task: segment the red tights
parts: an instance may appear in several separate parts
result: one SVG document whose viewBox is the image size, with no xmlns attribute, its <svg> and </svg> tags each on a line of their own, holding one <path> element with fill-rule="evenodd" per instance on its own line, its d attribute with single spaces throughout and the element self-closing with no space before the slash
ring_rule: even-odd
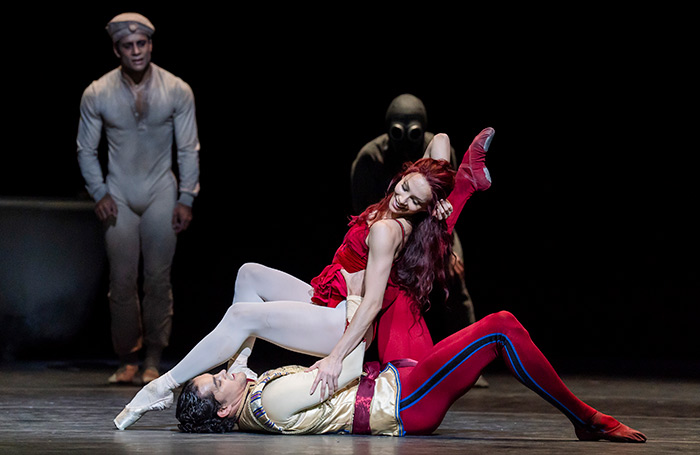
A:
<svg viewBox="0 0 700 455">
<path fill-rule="evenodd" d="M 429 434 L 437 429 L 450 406 L 471 388 L 484 368 L 497 358 L 502 357 L 515 378 L 560 410 L 575 425 L 579 439 L 607 439 L 629 442 L 644 442 L 644 435 L 621 424 L 613 418 L 600 413 L 580 400 L 566 387 L 549 362 L 532 341 L 527 331 L 511 313 L 503 311 L 488 316 L 438 343 L 414 368 L 400 368 L 401 398 L 399 408 L 404 431 L 409 434 Z"/>
<path fill-rule="evenodd" d="M 401 291 L 396 299 L 381 315 L 378 319 L 376 333 L 376 339 L 379 362 L 385 364 L 393 360 L 409 358 L 418 361 L 433 351 L 433 342 L 428 328 L 422 316 L 416 317 L 411 309 L 411 301 L 404 291 Z"/>
</svg>

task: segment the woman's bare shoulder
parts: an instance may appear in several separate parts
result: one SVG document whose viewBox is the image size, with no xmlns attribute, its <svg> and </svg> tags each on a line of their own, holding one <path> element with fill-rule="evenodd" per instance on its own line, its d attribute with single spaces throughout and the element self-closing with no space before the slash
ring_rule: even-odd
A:
<svg viewBox="0 0 700 455">
<path fill-rule="evenodd" d="M 392 241 L 392 243 L 400 244 L 405 236 L 409 234 L 411 228 L 410 223 L 403 219 L 383 219 L 375 222 L 370 226 L 370 235 L 374 240 L 387 241 Z"/>
</svg>

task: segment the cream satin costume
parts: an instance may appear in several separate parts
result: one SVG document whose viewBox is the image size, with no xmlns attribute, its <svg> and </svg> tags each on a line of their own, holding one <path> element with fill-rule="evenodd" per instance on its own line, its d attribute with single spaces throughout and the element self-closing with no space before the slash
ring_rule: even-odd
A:
<svg viewBox="0 0 700 455">
<path fill-rule="evenodd" d="M 360 379 L 363 375 L 362 368 L 364 357 L 365 343 L 361 342 L 355 350 L 344 359 L 342 372 L 339 378 L 339 390 L 328 400 L 320 400 L 321 386 L 311 396 L 309 392 L 317 371 L 304 372 L 305 368 L 298 366 L 288 366 L 268 371 L 263 374 L 250 386 L 239 413 L 238 420 L 239 429 L 246 431 L 261 431 L 273 433 L 298 434 L 352 433 Z M 371 434 L 397 436 L 404 434 L 398 415 L 398 405 L 400 389 L 398 373 L 390 363 L 374 380 L 374 387 L 368 414 Z M 347 321 L 351 320 L 361 300 L 359 296 L 349 296 L 347 300 Z"/>
</svg>

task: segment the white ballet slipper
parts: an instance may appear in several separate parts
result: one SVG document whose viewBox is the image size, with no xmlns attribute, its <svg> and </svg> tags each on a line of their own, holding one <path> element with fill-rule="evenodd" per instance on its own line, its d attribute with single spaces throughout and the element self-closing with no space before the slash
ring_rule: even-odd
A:
<svg viewBox="0 0 700 455">
<path fill-rule="evenodd" d="M 119 430 L 123 430 L 137 421 L 148 411 L 163 410 L 172 406 L 174 399 L 173 389 L 179 386 L 172 378 L 169 372 L 164 375 L 144 386 L 116 417 L 113 422 Z"/>
</svg>

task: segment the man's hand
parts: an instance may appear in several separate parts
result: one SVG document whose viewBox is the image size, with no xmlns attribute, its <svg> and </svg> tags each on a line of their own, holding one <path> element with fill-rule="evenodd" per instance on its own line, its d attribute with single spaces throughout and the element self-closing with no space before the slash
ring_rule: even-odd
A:
<svg viewBox="0 0 700 455">
<path fill-rule="evenodd" d="M 116 221 L 118 211 L 116 202 L 113 199 L 109 193 L 108 193 L 100 199 L 96 204 L 94 209 L 100 221 L 105 222 L 111 218 Z"/>
<path fill-rule="evenodd" d="M 181 232 L 187 229 L 191 221 L 192 217 L 192 208 L 181 203 L 177 203 L 175 208 L 173 212 L 172 223 L 173 228 L 176 234 Z"/>
</svg>

